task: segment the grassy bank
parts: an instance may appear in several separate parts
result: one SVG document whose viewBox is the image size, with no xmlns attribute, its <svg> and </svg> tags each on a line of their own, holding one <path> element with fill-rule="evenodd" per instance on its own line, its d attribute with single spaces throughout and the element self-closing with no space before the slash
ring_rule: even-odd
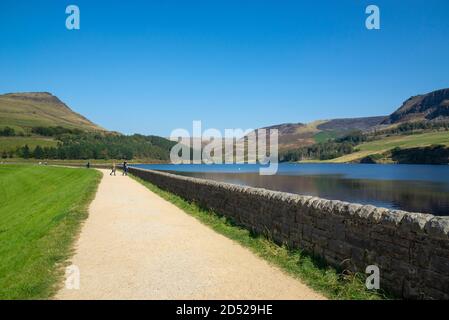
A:
<svg viewBox="0 0 449 320">
<path fill-rule="evenodd" d="M 383 138 L 383 139 L 367 142 L 359 145 L 355 147 L 357 151 L 353 153 L 334 159 L 323 162 L 341 163 L 354 161 L 373 154 L 381 154 L 398 147 L 403 149 L 419 147 L 424 147 L 432 145 L 442 145 L 449 146 L 449 132 L 445 131 L 439 131 L 437 132 L 432 132 L 409 135 L 397 135 Z"/>
<path fill-rule="evenodd" d="M 101 176 L 100 172 L 94 170 L 25 165 L 0 165 L 0 299 L 43 299 L 51 297 L 64 273 L 64 261 L 70 257 L 72 244 L 80 228 L 80 224 L 87 216 L 87 207 L 94 195 Z"/>
<path fill-rule="evenodd" d="M 382 294 L 366 290 L 363 275 L 355 274 L 342 273 L 333 268 L 328 266 L 324 262 L 310 256 L 299 250 L 295 250 L 279 246 L 268 239 L 260 235 L 256 235 L 243 228 L 236 225 L 230 220 L 211 211 L 204 209 L 193 203 L 188 202 L 180 197 L 165 191 L 152 184 L 134 176 L 132 177 L 147 187 L 147 188 L 178 207 L 194 217 L 217 232 L 239 243 L 270 263 L 280 268 L 289 274 L 299 279 L 310 287 L 323 294 L 331 299 L 379 299 L 386 298 Z"/>
</svg>

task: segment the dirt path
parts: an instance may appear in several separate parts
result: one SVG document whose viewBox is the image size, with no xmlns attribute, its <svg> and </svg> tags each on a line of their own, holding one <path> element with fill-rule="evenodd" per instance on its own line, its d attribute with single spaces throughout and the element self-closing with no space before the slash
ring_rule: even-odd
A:
<svg viewBox="0 0 449 320">
<path fill-rule="evenodd" d="M 150 191 L 131 178 L 118 175 L 114 177 L 109 176 L 109 171 L 103 170 L 104 174 L 97 195 L 90 208 L 90 215 L 83 227 L 72 262 L 80 271 L 80 288 L 71 290 L 64 288 L 57 294 L 56 299 L 323 299 L 323 297 L 296 280 L 283 273 L 238 244 L 217 233 Z"/>
</svg>

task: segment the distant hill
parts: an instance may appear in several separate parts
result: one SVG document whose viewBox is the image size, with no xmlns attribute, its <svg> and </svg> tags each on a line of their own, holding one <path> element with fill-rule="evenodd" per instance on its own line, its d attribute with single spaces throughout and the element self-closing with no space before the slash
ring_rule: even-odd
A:
<svg viewBox="0 0 449 320">
<path fill-rule="evenodd" d="M 317 128 L 320 130 L 324 131 L 328 130 L 339 131 L 358 130 L 365 131 L 377 126 L 381 124 L 387 117 L 385 116 L 376 116 L 374 117 L 348 118 L 330 120 L 321 124 Z"/>
<path fill-rule="evenodd" d="M 314 135 L 318 133 L 317 125 L 321 122 L 314 122 L 309 124 L 297 123 L 287 123 L 261 128 L 264 129 L 271 130 L 276 129 L 278 130 L 279 138 L 279 146 L 281 150 L 286 149 L 295 148 L 308 145 L 315 143 Z"/>
<path fill-rule="evenodd" d="M 365 132 L 377 129 L 383 129 L 394 126 L 404 122 L 427 121 L 435 121 L 440 120 L 449 121 L 449 88 L 439 90 L 429 93 L 412 97 L 405 101 L 402 106 L 389 116 L 383 116 L 322 120 L 318 120 L 308 124 L 300 123 L 287 123 L 266 127 L 263 129 L 278 129 L 279 133 L 279 146 L 281 151 L 289 150 L 311 145 L 321 142 L 340 137 L 353 131 L 360 131 Z"/>
<path fill-rule="evenodd" d="M 356 130 L 364 131 L 369 130 L 381 124 L 387 117 L 385 116 L 377 116 L 375 117 L 347 118 L 342 119 L 320 120 L 308 124 L 298 123 L 288 123 L 266 127 L 262 129 L 278 129 L 279 137 L 279 144 L 280 150 L 286 150 L 311 145 L 318 142 L 323 142 L 329 139 L 335 138 Z"/>
<path fill-rule="evenodd" d="M 78 160 L 97 159 L 140 159 L 146 161 L 169 161 L 170 150 L 175 143 L 164 138 L 156 136 L 146 136 L 137 134 L 131 135 L 123 135 L 117 132 L 111 132 L 95 124 L 83 116 L 75 112 L 55 96 L 46 92 L 37 92 L 33 93 L 15 93 L 0 95 L 0 155 L 2 159 L 13 158 L 58 159 Z"/>
<path fill-rule="evenodd" d="M 69 108 L 66 104 L 51 94 L 46 92 L 32 92 L 28 93 L 13 93 L 0 95 L 0 127 L 8 126 L 13 128 L 17 131 L 28 132 L 31 127 L 51 127 L 60 126 L 72 129 L 79 129 L 85 131 L 105 131 L 105 130 Z"/>
<path fill-rule="evenodd" d="M 410 121 L 428 120 L 449 119 L 449 88 L 435 91 L 426 94 L 414 96 L 405 101 L 399 109 L 398 109 L 382 122 L 382 124 L 392 124 Z"/>
</svg>

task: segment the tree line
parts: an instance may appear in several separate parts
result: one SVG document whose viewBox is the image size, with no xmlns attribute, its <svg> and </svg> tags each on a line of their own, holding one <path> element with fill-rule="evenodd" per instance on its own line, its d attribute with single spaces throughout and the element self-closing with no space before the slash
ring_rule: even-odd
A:
<svg viewBox="0 0 449 320">
<path fill-rule="evenodd" d="M 327 160 L 339 157 L 348 154 L 352 153 L 354 150 L 354 144 L 350 142 L 344 142 L 340 143 L 336 142 L 331 141 L 314 144 L 310 146 L 298 148 L 299 149 L 285 151 L 280 153 L 279 158 L 280 162 L 295 162 L 303 160 L 316 159 L 323 160 Z"/>
<path fill-rule="evenodd" d="M 35 134 L 52 137 L 59 142 L 54 147 L 42 146 L 38 145 L 33 149 L 26 145 L 19 148 L 13 154 L 5 152 L 1 153 L 3 158 L 15 156 L 27 159 L 29 158 L 42 159 L 128 159 L 143 158 L 159 160 L 168 160 L 171 147 L 176 143 L 161 137 L 140 135 L 141 134 L 128 135 L 106 132 L 86 132 L 76 129 L 70 129 L 59 127 L 37 127 L 30 130 Z"/>
<path fill-rule="evenodd" d="M 73 129 L 65 128 L 60 126 L 50 127 L 46 127 L 38 126 L 40 127 L 35 127 L 31 128 L 31 132 L 38 135 L 50 137 L 61 136 L 59 135 L 68 134 L 80 135 L 84 132 L 83 131 L 79 129 Z"/>
<path fill-rule="evenodd" d="M 3 127 L 5 128 L 0 129 L 0 136 L 12 137 L 15 136 L 31 136 L 32 134 L 49 137 L 55 137 L 64 134 L 81 134 L 85 131 L 78 129 L 73 129 L 65 128 L 60 126 L 48 127 L 44 127 L 40 126 L 36 127 L 32 127 L 26 135 L 24 132 L 16 132 L 15 129 L 8 126 Z"/>
<path fill-rule="evenodd" d="M 433 145 L 426 147 L 419 147 L 407 149 L 395 148 L 391 151 L 391 159 L 398 163 L 411 164 L 449 164 L 449 148 L 442 145 Z"/>
<path fill-rule="evenodd" d="M 392 134 L 390 135 L 398 134 L 402 134 L 413 133 L 414 131 L 433 130 L 442 130 L 449 131 L 449 121 L 417 121 L 415 122 L 404 122 L 393 128 L 377 130 L 375 132 L 368 134 L 374 136 L 385 135 Z"/>
<path fill-rule="evenodd" d="M 322 142 L 292 150 L 281 152 L 279 156 L 279 161 L 284 162 L 295 162 L 303 160 L 315 159 L 322 160 L 327 160 L 339 157 L 354 152 L 354 147 L 358 144 L 367 141 L 368 137 L 360 131 L 355 131 L 335 139 Z"/>
<path fill-rule="evenodd" d="M 127 136 L 115 135 L 106 135 L 106 136 L 91 134 L 83 134 L 81 135 L 64 135 L 56 147 L 46 147 L 36 146 L 33 151 L 26 145 L 18 150 L 19 157 L 27 158 L 46 159 L 122 159 L 145 158 L 161 160 L 168 160 L 170 149 L 173 144 L 169 141 L 159 137 L 138 135 Z"/>
</svg>

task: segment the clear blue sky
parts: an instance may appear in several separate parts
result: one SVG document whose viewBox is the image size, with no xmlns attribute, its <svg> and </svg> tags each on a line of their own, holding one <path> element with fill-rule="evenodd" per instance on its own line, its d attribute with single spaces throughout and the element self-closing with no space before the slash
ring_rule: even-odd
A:
<svg viewBox="0 0 449 320">
<path fill-rule="evenodd" d="M 129 133 L 135 132 L 167 136 L 175 127 L 190 128 L 192 120 L 202 120 L 205 128 L 252 128 L 286 122 L 305 122 L 321 119 L 389 114 L 410 96 L 449 86 L 449 0 L 397 1 L 358 1 L 354 0 L 318 1 L 209 0 L 205 1 L 88 1 L 74 0 L 69 2 L 60 0 L 32 1 L 0 0 L 0 92 L 47 91 L 54 93 L 75 110 L 108 129 Z M 68 31 L 65 27 L 65 7 L 69 4 L 79 5 L 81 12 L 81 31 Z M 381 31 L 370 31 L 365 28 L 365 6 L 375 4 L 381 8 Z"/>
</svg>

